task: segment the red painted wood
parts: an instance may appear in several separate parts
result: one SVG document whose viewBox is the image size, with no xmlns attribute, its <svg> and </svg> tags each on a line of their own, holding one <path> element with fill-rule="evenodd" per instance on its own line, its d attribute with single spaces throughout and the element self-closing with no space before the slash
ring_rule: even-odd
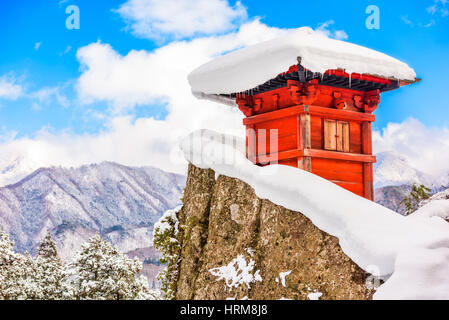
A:
<svg viewBox="0 0 449 320">
<path fill-rule="evenodd" d="M 320 117 L 328 117 L 337 120 L 346 120 L 362 122 L 374 122 L 376 117 L 372 114 L 353 111 L 341 110 L 334 109 L 325 107 L 315 106 L 316 105 L 311 106 L 301 105 L 302 106 L 293 105 L 293 106 L 272 112 L 254 115 L 243 119 L 243 124 L 246 125 L 255 124 L 266 121 L 285 118 L 287 117 L 305 113 L 309 113 Z"/>
<path fill-rule="evenodd" d="M 372 163 L 376 162 L 376 157 L 371 155 L 358 154 L 354 154 L 335 151 L 322 150 L 310 149 L 306 149 L 301 151 L 300 152 L 300 156 L 308 156 L 310 157 L 321 158 L 339 160 L 362 162 Z"/>
<path fill-rule="evenodd" d="M 288 79 L 287 86 L 255 95 L 239 96 L 236 100 L 239 107 L 246 116 L 243 122 L 247 129 L 247 155 L 250 160 L 259 165 L 264 165 L 275 163 L 296 167 L 316 174 L 360 196 L 373 200 L 373 179 L 372 164 L 377 160 L 372 154 L 372 146 L 371 123 L 375 121 L 375 117 L 372 113 L 380 102 L 378 91 L 366 92 L 320 85 L 315 81 L 304 83 Z M 342 121 L 349 124 L 349 151 L 345 152 L 324 150 L 324 128 L 323 124 L 325 120 Z M 388 84 L 390 80 L 366 75 L 359 75 L 353 74 L 351 78 Z M 327 72 L 341 76 L 348 76 L 342 70 L 333 70 Z M 276 139 L 278 146 L 270 144 L 270 138 Z M 295 71 L 293 66 L 289 72 Z"/>
</svg>

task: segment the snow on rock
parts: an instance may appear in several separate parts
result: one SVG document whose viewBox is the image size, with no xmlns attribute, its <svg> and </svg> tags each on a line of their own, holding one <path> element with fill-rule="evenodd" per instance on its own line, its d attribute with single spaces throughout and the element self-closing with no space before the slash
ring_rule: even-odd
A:
<svg viewBox="0 0 449 320">
<path fill-rule="evenodd" d="M 421 263 L 422 268 L 416 271 L 422 272 L 421 278 L 430 282 L 437 281 L 448 284 L 443 291 L 443 286 L 433 286 L 433 297 L 449 299 L 449 272 L 449 261 L 445 261 L 446 251 L 449 247 L 449 223 L 438 217 L 429 217 L 423 214 L 413 217 L 403 217 L 380 205 L 358 196 L 322 178 L 308 172 L 288 166 L 274 165 L 263 167 L 256 166 L 246 159 L 244 151 L 234 146 L 241 146 L 242 142 L 237 138 L 206 130 L 202 130 L 193 133 L 185 138 L 180 145 L 187 160 L 196 166 L 204 169 L 209 168 L 224 175 L 242 180 L 253 187 L 258 197 L 267 199 L 290 210 L 301 212 L 306 216 L 320 229 L 338 238 L 342 249 L 351 259 L 367 272 L 375 267 L 379 276 L 394 279 L 393 286 L 407 285 L 410 289 L 403 296 L 416 298 L 427 297 L 431 293 L 422 291 L 418 280 L 405 284 L 405 275 L 412 266 Z M 231 266 L 214 269 L 217 274 L 233 283 Z M 384 294 L 382 298 L 396 298 L 391 289 Z M 422 260 L 431 255 L 439 258 L 425 264 Z M 443 265 L 446 272 L 435 272 Z M 413 255 L 408 254 L 415 251 Z"/>
<path fill-rule="evenodd" d="M 416 299 L 427 300 L 442 299 L 447 300 L 449 295 L 449 279 L 448 275 L 449 259 L 449 248 L 445 247 L 435 248 L 436 249 L 422 248 L 411 248 L 400 253 L 397 257 L 395 265 L 395 271 L 389 279 L 382 285 L 378 289 L 374 295 L 374 299 L 396 299 L 403 300 Z"/>
<path fill-rule="evenodd" d="M 420 203 L 420 208 L 409 217 L 417 218 L 415 217 L 429 217 L 427 218 L 435 217 L 439 217 L 449 221 L 449 189 L 447 189 L 442 191 L 435 194 L 428 199 L 425 200 Z"/>
<path fill-rule="evenodd" d="M 409 218 L 419 218 L 428 217 L 426 218 L 438 217 L 449 221 L 449 200 L 437 199 L 433 200 L 427 202 L 420 208 L 411 214 Z"/>
<path fill-rule="evenodd" d="M 285 278 L 293 271 L 291 270 L 286 272 L 281 272 L 279 275 L 280 281 L 281 279 L 281 285 L 282 283 L 283 287 L 286 287 Z"/>
<path fill-rule="evenodd" d="M 257 281 L 262 281 L 260 274 L 260 269 L 253 273 L 255 263 L 251 258 L 248 263 L 243 255 L 239 255 L 228 264 L 228 265 L 220 267 L 210 269 L 209 272 L 213 275 L 217 277 L 216 281 L 224 280 L 228 288 L 235 288 L 241 285 L 246 284 L 249 289 L 251 284 Z"/>
<path fill-rule="evenodd" d="M 308 299 L 311 300 L 319 300 L 322 295 L 322 293 L 320 292 L 312 292 L 314 293 L 309 293 L 308 295 Z"/>
<path fill-rule="evenodd" d="M 349 73 L 372 74 L 387 78 L 393 78 L 401 80 L 415 81 L 416 75 L 413 69 L 406 64 L 387 55 L 368 48 L 347 42 L 331 39 L 307 27 L 303 27 L 291 31 L 285 36 L 253 45 L 227 54 L 205 64 L 193 71 L 188 78 L 193 93 L 198 96 L 236 93 L 251 89 L 275 77 L 280 73 L 284 72 L 291 66 L 297 63 L 297 59 L 301 56 L 301 65 L 311 71 L 323 73 L 331 69 L 344 69 Z M 219 100 L 219 95 L 214 97 Z"/>
</svg>

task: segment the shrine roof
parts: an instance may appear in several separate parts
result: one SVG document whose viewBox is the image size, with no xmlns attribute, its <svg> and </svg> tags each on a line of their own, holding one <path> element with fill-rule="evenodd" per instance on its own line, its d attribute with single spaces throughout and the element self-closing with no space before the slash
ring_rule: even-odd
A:
<svg viewBox="0 0 449 320">
<path fill-rule="evenodd" d="M 340 76 L 347 79 L 349 85 L 352 77 L 355 79 L 354 83 L 368 82 L 379 83 L 378 90 L 385 91 L 418 81 L 415 71 L 405 63 L 383 53 L 371 49 L 347 42 L 328 38 L 307 27 L 303 27 L 292 31 L 285 36 L 243 48 L 217 58 L 199 67 L 189 74 L 188 79 L 194 94 L 201 98 L 205 97 L 213 100 L 231 97 L 238 93 L 254 90 L 274 80 L 298 76 L 298 72 L 284 72 L 294 65 L 299 65 L 299 71 L 306 70 L 306 78 L 318 78 L 323 81 L 328 81 L 330 86 L 334 80 Z M 335 71 L 340 69 L 344 75 L 329 74 L 329 71 Z M 374 78 L 390 80 L 390 84 L 375 80 Z M 374 81 L 366 80 L 369 76 Z"/>
</svg>

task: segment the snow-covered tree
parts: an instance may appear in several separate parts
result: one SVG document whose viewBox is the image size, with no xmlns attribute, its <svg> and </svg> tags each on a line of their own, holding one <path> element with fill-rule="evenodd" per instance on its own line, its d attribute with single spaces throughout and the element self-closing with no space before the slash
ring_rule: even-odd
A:
<svg viewBox="0 0 449 320">
<path fill-rule="evenodd" d="M 13 263 L 16 258 L 15 254 L 13 250 L 13 245 L 9 238 L 9 236 L 3 232 L 3 231 L 0 227 L 0 299 L 11 299 L 11 294 L 10 290 L 8 286 L 11 276 L 12 268 Z"/>
<path fill-rule="evenodd" d="M 16 254 L 17 258 L 15 261 L 13 269 L 18 276 L 15 280 L 11 285 L 11 286 L 16 288 L 16 299 L 23 300 L 36 300 L 42 298 L 42 288 L 39 284 L 37 280 L 39 278 L 39 274 L 40 270 L 38 269 L 35 261 L 27 251 L 25 254 L 26 255 Z"/>
<path fill-rule="evenodd" d="M 180 206 L 174 209 L 166 211 L 155 225 L 154 227 L 153 246 L 162 253 L 161 263 L 165 265 L 164 270 L 158 274 L 157 278 L 161 281 L 161 293 L 164 299 L 169 300 L 175 299 L 176 283 L 177 283 L 181 248 L 180 244 L 177 238 L 179 231 L 179 221 L 177 215 L 181 208 Z"/>
<path fill-rule="evenodd" d="M 418 186 L 417 184 L 413 184 L 412 189 L 409 195 L 405 197 L 402 201 L 402 204 L 404 204 L 406 208 L 406 215 L 408 215 L 412 213 L 418 209 L 420 205 L 421 202 L 430 198 L 431 196 L 431 189 L 422 184 Z"/>
<path fill-rule="evenodd" d="M 36 272 L 36 281 L 38 286 L 41 290 L 39 299 L 50 300 L 68 299 L 72 298 L 72 291 L 66 281 L 67 276 L 65 272 L 64 266 L 58 255 L 56 245 L 51 236 L 49 231 L 42 241 L 38 249 L 38 254 L 35 260 Z"/>
<path fill-rule="evenodd" d="M 7 234 L 5 234 L 0 228 L 0 299 L 13 300 L 37 299 L 40 295 L 40 289 L 35 280 L 36 273 L 37 273 L 35 264 L 31 256 L 27 253 L 23 255 L 13 252 L 13 243 Z"/>
<path fill-rule="evenodd" d="M 70 265 L 71 273 L 71 282 L 74 292 L 74 298 L 79 299 L 114 300 L 131 299 L 150 299 L 154 298 L 149 289 L 146 277 L 140 274 L 142 267 L 142 263 L 137 259 L 130 259 L 121 253 L 109 243 L 105 241 L 98 235 L 96 235 L 83 245 L 81 250 Z"/>
</svg>

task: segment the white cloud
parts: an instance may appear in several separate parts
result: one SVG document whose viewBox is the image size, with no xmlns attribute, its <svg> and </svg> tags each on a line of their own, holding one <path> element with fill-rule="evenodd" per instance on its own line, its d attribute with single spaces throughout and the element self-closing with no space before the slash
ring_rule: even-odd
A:
<svg viewBox="0 0 449 320">
<path fill-rule="evenodd" d="M 336 30 L 330 26 L 334 25 L 334 20 L 329 20 L 318 25 L 318 26 L 315 31 L 319 32 L 327 37 L 332 38 L 339 40 L 344 40 L 348 39 L 348 37 L 347 33 L 343 30 Z"/>
<path fill-rule="evenodd" d="M 59 55 L 62 56 L 66 54 L 71 51 L 72 47 L 71 46 L 67 46 L 64 50 L 65 51 L 60 52 Z"/>
<path fill-rule="evenodd" d="M 23 89 L 21 85 L 17 83 L 16 79 L 12 76 L 5 75 L 1 77 L 0 78 L 0 98 L 11 100 L 15 100 L 20 96 L 22 95 L 23 91 Z"/>
<path fill-rule="evenodd" d="M 434 15 L 438 14 L 442 17 L 445 17 L 449 15 L 449 11 L 446 7 L 446 6 L 449 2 L 449 0 L 435 0 L 433 5 L 426 8 L 426 10 L 429 14 Z"/>
<path fill-rule="evenodd" d="M 36 44 L 35 42 L 34 48 L 36 51 L 39 50 L 40 47 L 42 43 L 41 42 L 37 42 Z"/>
<path fill-rule="evenodd" d="M 143 50 L 137 51 L 133 50 L 123 57 L 109 45 L 98 42 L 89 45 L 78 50 L 77 56 L 81 64 L 82 74 L 77 83 L 77 91 L 82 102 L 87 104 L 97 101 L 107 101 L 117 111 L 138 106 L 146 105 L 161 101 L 168 103 L 168 111 L 175 112 L 179 109 L 187 109 L 190 104 L 196 106 L 204 102 L 196 100 L 192 95 L 187 79 L 187 74 L 203 63 L 224 52 L 272 38 L 287 31 L 275 28 L 270 28 L 256 20 L 242 26 L 239 31 L 225 35 L 199 38 L 189 41 L 174 42 L 150 52 Z"/>
<path fill-rule="evenodd" d="M 421 171 L 438 177 L 439 175 L 446 174 L 449 170 L 449 128 L 430 128 L 425 126 L 416 119 L 411 118 L 401 123 L 391 123 L 381 132 L 375 131 L 373 134 L 373 146 L 375 152 L 391 151 L 395 151 L 404 156 L 413 167 Z"/>
<path fill-rule="evenodd" d="M 432 19 L 430 22 L 424 25 L 425 28 L 428 28 L 436 24 L 435 20 Z"/>
<path fill-rule="evenodd" d="M 193 131 L 202 127 L 236 135 L 244 136 L 243 114 L 236 108 L 196 99 L 191 93 L 187 78 L 187 74 L 198 66 L 224 52 L 275 37 L 287 31 L 269 27 L 256 20 L 241 26 L 238 31 L 226 35 L 205 37 L 192 40 L 171 43 L 152 52 L 143 51 L 131 51 L 126 55 L 120 55 L 108 44 L 94 43 L 78 50 L 77 56 L 82 66 L 82 73 L 76 85 L 80 102 L 87 103 L 105 101 L 110 104 L 115 112 L 106 116 L 107 129 L 99 133 L 79 135 L 68 132 L 59 132 L 53 133 L 48 130 L 42 130 L 33 137 L 15 138 L 0 145 L 0 161 L 3 155 L 23 155 L 34 168 L 53 165 L 74 166 L 107 160 L 135 166 L 152 165 L 169 171 L 184 172 L 186 167 L 184 159 L 178 153 L 178 139 Z M 134 121 L 132 117 L 122 115 L 122 111 L 132 108 L 151 108 L 151 103 L 165 101 L 168 114 L 165 119 L 141 118 Z M 54 89 L 46 88 L 35 94 L 36 101 L 44 100 L 55 94 Z M 86 117 L 105 118 L 105 115 L 87 111 Z M 6 158 L 0 164 L 9 163 Z"/>
<path fill-rule="evenodd" d="M 30 98 L 39 102 L 39 105 L 35 101 L 33 105 L 33 109 L 40 110 L 40 104 L 47 104 L 54 100 L 61 106 L 65 108 L 70 105 L 69 99 L 62 92 L 63 88 L 67 86 L 67 83 L 66 85 L 51 87 L 45 87 L 38 90 L 29 94 Z"/>
<path fill-rule="evenodd" d="M 166 37 L 182 38 L 200 34 L 207 35 L 225 32 L 237 27 L 243 21 L 247 18 L 246 10 L 240 2 L 237 2 L 234 7 L 230 6 L 227 0 L 128 0 L 116 10 L 128 24 L 128 26 L 136 36 L 152 39 L 158 39 Z"/>
<path fill-rule="evenodd" d="M 414 24 L 408 17 L 408 15 L 404 15 L 406 16 L 402 16 L 400 17 L 403 22 L 408 25 L 412 27 L 414 26 Z"/>
</svg>

